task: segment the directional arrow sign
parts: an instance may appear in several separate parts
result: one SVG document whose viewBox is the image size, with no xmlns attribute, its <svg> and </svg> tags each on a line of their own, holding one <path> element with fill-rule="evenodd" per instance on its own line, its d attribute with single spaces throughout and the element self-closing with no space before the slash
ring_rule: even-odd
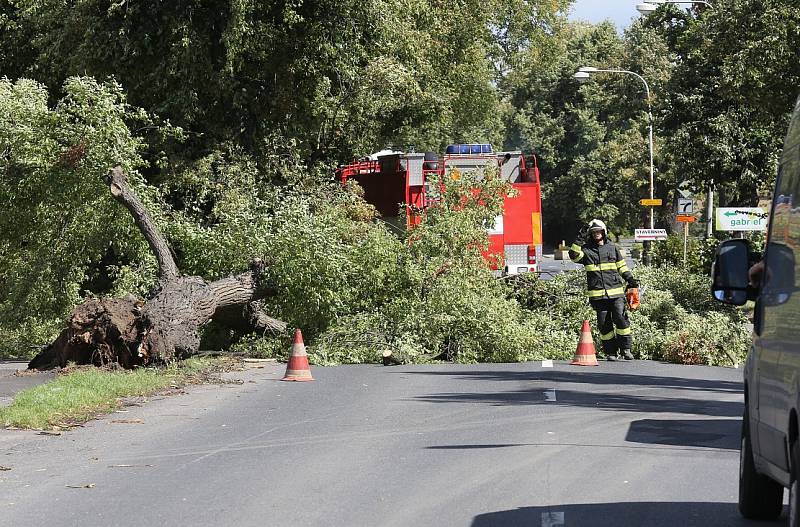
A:
<svg viewBox="0 0 800 527">
<path fill-rule="evenodd" d="M 761 207 L 742 207 L 730 208 L 716 208 L 716 230 L 725 231 L 765 231 L 767 227 L 767 221 L 768 215 Z"/>
<path fill-rule="evenodd" d="M 660 199 L 640 199 L 640 204 L 644 206 L 661 206 L 662 204 L 662 200 Z"/>
</svg>

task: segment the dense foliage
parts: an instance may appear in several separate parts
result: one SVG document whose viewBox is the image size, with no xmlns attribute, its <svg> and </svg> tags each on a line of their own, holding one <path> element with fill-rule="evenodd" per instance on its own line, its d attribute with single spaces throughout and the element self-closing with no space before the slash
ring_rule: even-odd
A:
<svg viewBox="0 0 800 527">
<path fill-rule="evenodd" d="M 471 174 L 453 174 L 431 185 L 437 190 L 436 201 L 418 226 L 399 239 L 384 223 L 359 220 L 363 211 L 339 206 L 321 215 L 309 215 L 303 204 L 292 216 L 281 216 L 283 227 L 276 238 L 278 259 L 273 268 L 291 270 L 291 275 L 274 277 L 282 286 L 282 295 L 270 301 L 278 314 L 304 328 L 304 332 L 315 340 L 312 355 L 320 363 L 376 361 L 381 351 L 392 351 L 405 360 L 511 361 L 542 354 L 536 349 L 537 335 L 517 302 L 506 298 L 503 282 L 494 279 L 481 254 L 489 243 L 484 225 L 494 220 L 510 187 L 490 172 L 477 182 Z M 255 348 L 265 354 L 283 356 L 287 348 L 277 338 L 243 342 L 238 348 Z"/>
<path fill-rule="evenodd" d="M 799 15 L 789 0 L 732 0 L 714 10 L 687 12 L 666 4 L 619 35 L 613 26 L 566 22 L 567 0 L 323 0 L 315 2 L 275 0 L 80 1 L 0 0 L 0 191 L 0 354 L 29 355 L 29 345 L 49 342 L 72 306 L 91 296 L 143 296 L 154 283 L 156 264 L 128 213 L 112 200 L 101 176 L 112 166 L 120 163 L 171 246 L 181 272 L 213 279 L 243 270 L 254 255 L 266 262 L 266 278 L 277 294 L 269 300 L 269 312 L 304 330 L 319 362 L 374 360 L 378 351 L 391 349 L 408 360 L 511 360 L 572 355 L 576 325 L 587 313 L 579 276 L 570 274 L 549 282 L 524 279 L 510 283 L 492 279 L 479 252 L 505 187 L 489 174 L 480 182 L 450 177 L 441 182 L 442 197 L 417 229 L 399 235 L 376 218 L 355 187 L 342 188 L 330 178 L 333 165 L 388 147 L 439 151 L 450 142 L 485 142 L 537 152 L 543 176 L 545 238 L 569 241 L 577 226 L 591 217 L 604 217 L 614 233 L 626 233 L 644 222 L 638 200 L 648 194 L 648 101 L 653 111 L 657 194 L 669 202 L 679 182 L 697 191 L 714 184 L 724 204 L 751 204 L 774 176 L 779 144 L 800 76 Z M 739 345 L 735 313 L 706 304 L 702 312 L 681 303 L 683 295 L 653 270 L 650 300 L 634 317 L 640 356 L 715 363 L 726 362 L 718 347 L 725 338 Z M 617 67 L 637 72 L 648 80 L 653 96 L 647 101 L 640 81 L 626 75 L 601 75 L 581 86 L 571 77 L 580 66 Z M 286 350 L 280 337 L 250 336 L 238 345 L 271 354 Z M 656 256 L 675 268 L 676 241 Z M 693 270 L 707 266 L 707 252 L 692 262 Z M 699 279 L 691 279 L 694 295 L 705 295 Z M 686 333 L 706 323 L 719 331 Z M 226 346 L 234 335 L 224 334 L 217 341 Z"/>
<path fill-rule="evenodd" d="M 568 24 L 555 34 L 551 47 L 531 49 L 511 78 L 509 92 L 513 106 L 507 126 L 507 145 L 533 149 L 541 154 L 544 176 L 549 187 L 545 189 L 546 237 L 554 243 L 574 235 L 576 224 L 591 217 L 603 217 L 615 233 L 628 233 L 646 223 L 636 201 L 649 196 L 648 119 L 644 84 L 630 74 L 595 74 L 590 82 L 580 85 L 571 78 L 580 66 L 628 70 L 641 75 L 649 85 L 654 129 L 655 192 L 667 205 L 657 211 L 660 225 L 670 227 L 678 185 L 701 196 L 710 186 L 716 190 L 719 206 L 754 206 L 775 180 L 779 151 L 793 105 L 800 89 L 800 16 L 795 2 L 787 0 L 732 0 L 714 3 L 713 9 L 699 7 L 688 12 L 677 5 L 663 4 L 654 13 L 633 22 L 622 37 L 609 25 Z"/>
<path fill-rule="evenodd" d="M 40 343 L 50 339 L 65 313 L 82 298 L 100 290 L 111 294 L 124 292 L 116 286 L 138 282 L 137 276 L 154 272 L 154 260 L 131 218 L 112 198 L 100 177 L 112 166 L 120 162 L 133 175 L 132 184 L 157 214 L 156 193 L 136 176 L 136 168 L 143 164 L 140 154 L 143 144 L 130 133 L 126 121 L 146 117 L 133 112 L 126 104 L 120 87 L 115 83 L 100 84 L 87 78 L 70 78 L 64 86 L 65 95 L 53 108 L 48 107 L 46 88 L 31 81 L 0 79 L 0 199 L 4 213 L 0 219 L 0 340 Z"/>
<path fill-rule="evenodd" d="M 131 103 L 154 112 L 189 131 L 192 156 L 227 140 L 266 156 L 279 136 L 283 149 L 290 143 L 309 161 L 347 160 L 391 144 L 439 150 L 444 143 L 456 141 L 496 141 L 501 137 L 500 98 L 493 84 L 516 59 L 521 49 L 544 37 L 567 0 L 438 0 L 434 2 L 423 0 L 319 0 L 312 2 L 276 0 L 195 0 L 126 2 L 35 0 L 2 0 L 0 10 L 0 71 L 13 78 L 26 75 L 55 89 L 70 75 L 114 76 L 127 90 Z"/>
<path fill-rule="evenodd" d="M 607 87 L 595 82 L 582 87 L 572 77 L 579 67 L 590 65 L 620 65 L 625 54 L 624 43 L 609 22 L 596 26 L 572 24 L 561 31 L 553 46 L 544 50 L 535 50 L 525 68 L 515 72 L 512 94 L 513 108 L 508 125 L 508 144 L 537 152 L 541 160 L 543 179 L 545 236 L 551 241 L 571 240 L 578 228 L 594 217 L 602 217 L 615 232 L 628 231 L 639 225 L 639 209 L 630 205 L 642 197 L 647 179 L 647 132 L 642 126 L 646 111 L 641 84 L 625 90 L 626 80 L 612 77 L 607 80 L 631 98 L 610 97 Z"/>
</svg>

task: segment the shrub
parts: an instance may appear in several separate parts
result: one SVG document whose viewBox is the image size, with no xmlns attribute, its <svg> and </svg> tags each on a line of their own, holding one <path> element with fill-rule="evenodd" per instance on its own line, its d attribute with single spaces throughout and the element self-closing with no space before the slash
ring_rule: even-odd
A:
<svg viewBox="0 0 800 527">
<path fill-rule="evenodd" d="M 700 250 L 700 241 L 695 237 L 688 237 L 686 241 L 686 261 L 685 265 L 683 260 L 684 248 L 684 240 L 682 234 L 671 233 L 665 241 L 652 244 L 652 255 L 651 253 L 652 264 L 658 266 L 668 266 L 687 269 L 693 272 L 699 272 L 701 269 Z"/>
<path fill-rule="evenodd" d="M 257 358 L 270 358 L 282 360 L 288 360 L 292 343 L 292 339 L 287 335 L 275 335 L 271 334 L 261 335 L 252 334 L 243 337 L 229 347 L 229 351 L 236 353 L 243 353 L 250 357 Z"/>
<path fill-rule="evenodd" d="M 711 282 L 709 276 L 690 272 L 678 267 L 667 265 L 657 266 L 637 266 L 634 274 L 641 285 L 646 299 L 657 291 L 666 291 L 670 292 L 675 303 L 687 311 L 695 313 L 703 313 L 711 311 L 719 311 L 730 312 L 732 308 L 718 302 L 714 301 L 710 293 Z"/>
<path fill-rule="evenodd" d="M 710 278 L 667 266 L 649 267 L 639 266 L 636 271 L 645 292 L 641 308 L 632 317 L 634 328 L 634 347 L 644 357 L 688 364 L 735 365 L 743 361 L 749 346 L 749 338 L 745 317 L 742 311 L 714 301 L 710 294 Z"/>
<path fill-rule="evenodd" d="M 289 202 L 275 215 L 278 228 L 270 241 L 269 280 L 280 293 L 268 301 L 278 316 L 301 328 L 313 343 L 309 348 L 309 355 L 316 363 L 377 362 L 382 351 L 389 350 L 408 361 L 450 360 L 461 362 L 492 361 L 515 361 L 523 357 L 543 357 L 538 332 L 548 329 L 540 314 L 532 318 L 509 293 L 505 284 L 493 278 L 480 252 L 488 245 L 484 225 L 494 220 L 510 187 L 491 173 L 479 180 L 468 174 L 455 178 L 447 177 L 430 185 L 437 190 L 436 205 L 427 210 L 420 224 L 398 239 L 379 222 L 355 220 L 341 204 L 360 202 L 355 189 L 329 195 L 326 203 L 306 199 Z"/>
<path fill-rule="evenodd" d="M 694 314 L 689 314 L 674 325 L 664 348 L 664 360 L 686 364 L 701 364 L 737 366 L 744 361 L 750 342 L 749 334 L 742 323 L 734 323 L 730 317 L 718 312 L 710 312 L 705 317 Z"/>
<path fill-rule="evenodd" d="M 748 349 L 749 341 L 745 318 L 742 311 L 714 302 L 710 296 L 710 278 L 669 266 L 663 265 L 655 267 L 638 266 L 634 271 L 644 293 L 640 309 L 629 314 L 633 329 L 633 354 L 640 358 L 692 364 L 734 365 L 743 361 Z M 585 273 L 580 270 L 560 274 L 552 280 L 540 280 L 533 275 L 516 277 L 509 281 L 510 297 L 518 301 L 531 318 L 539 322 L 536 332 L 538 339 L 532 346 L 552 358 L 568 358 L 574 350 L 580 321 L 587 318 L 592 321 L 595 342 L 600 343 L 594 314 L 585 298 Z"/>
<path fill-rule="evenodd" d="M 687 257 L 686 264 L 683 263 L 683 234 L 670 234 L 666 241 L 653 244 L 652 257 L 652 264 L 658 267 L 667 267 L 683 269 L 691 273 L 709 276 L 716 250 L 722 240 L 729 239 L 731 234 L 723 232 L 717 232 L 713 237 L 700 239 L 691 235 L 687 240 Z M 754 231 L 746 234 L 746 238 L 750 241 L 754 251 L 758 252 L 763 251 L 765 237 L 763 233 Z"/>
<path fill-rule="evenodd" d="M 668 337 L 668 333 L 655 322 L 645 316 L 639 311 L 631 314 L 630 318 L 633 330 L 632 351 L 635 357 L 645 360 L 659 360 L 663 359 L 663 349 Z"/>
</svg>

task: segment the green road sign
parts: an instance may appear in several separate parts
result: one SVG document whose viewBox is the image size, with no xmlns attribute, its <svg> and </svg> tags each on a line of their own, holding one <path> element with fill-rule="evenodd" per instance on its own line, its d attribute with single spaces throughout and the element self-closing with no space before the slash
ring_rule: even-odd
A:
<svg viewBox="0 0 800 527">
<path fill-rule="evenodd" d="M 716 230 L 723 231 L 765 231 L 767 227 L 767 221 L 768 215 L 761 207 L 716 208 Z"/>
</svg>

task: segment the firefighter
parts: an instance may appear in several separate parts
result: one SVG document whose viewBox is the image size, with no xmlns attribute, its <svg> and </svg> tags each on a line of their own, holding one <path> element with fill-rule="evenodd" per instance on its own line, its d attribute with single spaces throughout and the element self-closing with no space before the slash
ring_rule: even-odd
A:
<svg viewBox="0 0 800 527">
<path fill-rule="evenodd" d="M 589 303 L 596 312 L 598 327 L 601 334 L 602 348 L 607 360 L 612 361 L 616 360 L 619 354 L 628 361 L 634 358 L 631 352 L 632 337 L 629 319 L 625 310 L 626 298 L 626 287 L 634 294 L 638 305 L 638 285 L 616 245 L 608 237 L 608 233 L 605 223 L 597 218 L 588 223 L 588 239 L 584 240 L 583 229 L 569 250 L 570 259 L 574 262 L 584 265 L 586 271 Z"/>
</svg>

